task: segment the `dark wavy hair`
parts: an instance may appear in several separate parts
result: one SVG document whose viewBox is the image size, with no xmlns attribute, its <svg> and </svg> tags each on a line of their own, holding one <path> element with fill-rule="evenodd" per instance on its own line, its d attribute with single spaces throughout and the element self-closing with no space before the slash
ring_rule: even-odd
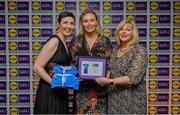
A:
<svg viewBox="0 0 180 115">
<path fill-rule="evenodd" d="M 75 21 L 75 17 L 73 13 L 66 11 L 64 11 L 60 13 L 57 19 L 58 23 L 60 23 L 63 18 L 66 17 L 72 17 Z"/>
</svg>

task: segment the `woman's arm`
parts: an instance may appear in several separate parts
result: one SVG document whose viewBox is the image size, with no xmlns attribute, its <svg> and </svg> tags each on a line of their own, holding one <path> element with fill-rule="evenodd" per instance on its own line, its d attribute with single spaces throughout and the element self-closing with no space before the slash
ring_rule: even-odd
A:
<svg viewBox="0 0 180 115">
<path fill-rule="evenodd" d="M 39 77 L 45 81 L 50 84 L 51 82 L 51 78 L 45 70 L 44 68 L 45 66 L 51 58 L 52 58 L 56 51 L 58 46 L 59 40 L 56 38 L 51 38 L 43 47 L 41 50 L 41 51 L 35 62 L 33 70 L 39 75 Z"/>
<path fill-rule="evenodd" d="M 137 53 L 136 57 L 133 59 L 131 68 L 127 70 L 130 70 L 126 72 L 128 74 L 125 76 L 118 76 L 113 79 L 99 78 L 96 79 L 96 83 L 97 81 L 100 85 L 115 84 L 113 85 L 126 86 L 137 85 L 142 79 L 143 78 L 146 71 L 147 65 L 147 55 L 146 51 L 142 48 L 143 49 L 139 49 L 139 53 Z"/>
</svg>

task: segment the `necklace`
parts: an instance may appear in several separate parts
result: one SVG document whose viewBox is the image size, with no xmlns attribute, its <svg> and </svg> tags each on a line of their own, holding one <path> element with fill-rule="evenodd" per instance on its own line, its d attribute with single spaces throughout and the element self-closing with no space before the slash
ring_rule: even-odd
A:
<svg viewBox="0 0 180 115">
<path fill-rule="evenodd" d="M 120 48 L 118 49 L 122 52 L 125 52 L 129 50 L 131 47 L 131 46 L 123 50 Z"/>
</svg>

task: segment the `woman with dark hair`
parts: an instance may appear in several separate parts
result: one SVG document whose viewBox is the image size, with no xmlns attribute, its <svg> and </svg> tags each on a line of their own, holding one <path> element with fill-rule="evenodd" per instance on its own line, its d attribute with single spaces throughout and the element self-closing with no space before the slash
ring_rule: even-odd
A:
<svg viewBox="0 0 180 115">
<path fill-rule="evenodd" d="M 68 96 L 68 88 L 61 88 L 51 89 L 52 76 L 53 76 L 51 72 L 53 64 L 59 64 L 57 65 L 67 66 L 71 64 L 72 58 L 68 50 L 66 43 L 66 38 L 72 34 L 74 30 L 75 22 L 75 16 L 71 13 L 66 11 L 62 11 L 64 12 L 61 12 L 57 20 L 58 31 L 57 34 L 50 37 L 42 48 L 40 53 L 36 60 L 33 68 L 35 73 L 40 77 L 39 86 L 37 90 L 36 98 L 35 103 L 34 110 L 34 114 L 67 114 L 69 113 Z"/>
<path fill-rule="evenodd" d="M 73 60 L 76 66 L 78 65 L 78 56 L 87 56 L 100 57 L 109 58 L 111 51 L 111 43 L 109 39 L 101 34 L 101 28 L 96 14 L 93 10 L 87 9 L 82 12 L 82 13 L 79 20 L 79 30 L 77 38 L 73 38 L 71 41 L 70 46 L 70 50 L 73 57 Z M 106 114 L 107 112 L 107 100 L 106 87 L 102 87 L 99 85 L 93 80 L 87 80 L 83 79 L 80 83 L 80 87 L 77 96 L 76 100 L 77 106 L 77 113 L 80 114 Z"/>
</svg>

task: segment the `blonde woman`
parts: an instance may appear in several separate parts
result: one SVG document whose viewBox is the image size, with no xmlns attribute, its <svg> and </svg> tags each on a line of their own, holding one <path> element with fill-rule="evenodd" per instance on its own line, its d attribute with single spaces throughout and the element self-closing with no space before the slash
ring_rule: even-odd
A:
<svg viewBox="0 0 180 115">
<path fill-rule="evenodd" d="M 70 50 L 74 60 L 76 66 L 77 64 L 77 58 L 75 57 L 81 56 L 85 56 L 102 57 L 109 58 L 111 51 L 111 43 L 109 39 L 101 34 L 101 28 L 96 14 L 93 10 L 87 9 L 82 12 L 82 13 L 79 20 L 79 30 L 78 37 L 73 39 L 72 40 L 70 44 Z M 106 93 L 107 89 L 106 87 L 102 87 L 99 85 L 93 80 L 82 80 L 80 83 L 80 87 L 77 96 L 77 113 L 82 114 L 88 114 L 88 113 L 92 114 L 96 113 L 102 114 L 106 114 L 107 112 L 107 95 Z"/>
<path fill-rule="evenodd" d="M 115 33 L 115 37 L 118 45 L 118 47 L 114 48 L 110 58 L 109 64 L 109 68 L 111 72 L 110 79 L 104 78 L 98 78 L 97 77 L 96 82 L 102 86 L 107 85 L 109 86 L 108 93 L 108 113 L 111 114 L 146 114 L 146 105 L 147 101 L 146 90 L 146 85 L 144 79 L 146 75 L 147 64 L 148 62 L 146 49 L 138 44 L 139 39 L 138 34 L 138 30 L 137 30 L 135 22 L 130 20 L 125 19 L 121 22 L 120 23 L 117 28 Z"/>
</svg>

